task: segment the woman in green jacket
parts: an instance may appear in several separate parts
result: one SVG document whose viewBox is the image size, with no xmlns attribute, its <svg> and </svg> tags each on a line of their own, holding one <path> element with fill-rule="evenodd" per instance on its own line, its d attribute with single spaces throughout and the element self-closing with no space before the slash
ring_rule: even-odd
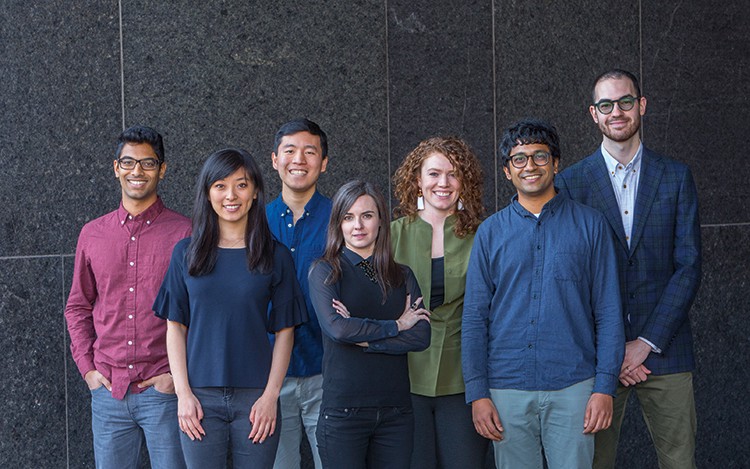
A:
<svg viewBox="0 0 750 469">
<path fill-rule="evenodd" d="M 461 320 L 467 267 L 475 233 L 483 215 L 482 192 L 482 173 L 479 161 L 464 141 L 454 137 L 434 137 L 422 142 L 407 155 L 394 177 L 395 190 L 399 203 L 394 215 L 402 217 L 391 223 L 392 243 L 395 260 L 412 268 L 422 291 L 424 304 L 431 312 L 431 345 L 426 351 L 409 353 L 409 370 L 415 419 L 414 446 L 411 468 L 483 468 L 488 441 L 475 432 L 470 405 L 465 404 L 461 360 Z"/>
</svg>

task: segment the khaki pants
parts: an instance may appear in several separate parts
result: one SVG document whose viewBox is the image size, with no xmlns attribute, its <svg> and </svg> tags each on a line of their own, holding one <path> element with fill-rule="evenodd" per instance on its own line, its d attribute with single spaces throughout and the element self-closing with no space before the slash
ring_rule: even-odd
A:
<svg viewBox="0 0 750 469">
<path fill-rule="evenodd" d="M 688 372 L 657 376 L 649 376 L 646 381 L 630 387 L 619 385 L 614 403 L 613 423 L 609 429 L 596 434 L 594 465 L 594 469 L 613 469 L 615 465 L 618 441 L 626 406 L 630 393 L 634 388 L 640 404 L 643 416 L 656 450 L 660 469 L 687 469 L 696 467 L 694 456 L 695 451 L 696 417 L 692 377 L 692 373 Z"/>
</svg>

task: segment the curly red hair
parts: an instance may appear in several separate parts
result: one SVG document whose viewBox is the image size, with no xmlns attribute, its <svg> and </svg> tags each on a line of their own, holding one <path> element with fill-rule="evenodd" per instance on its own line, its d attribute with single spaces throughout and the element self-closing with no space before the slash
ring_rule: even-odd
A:
<svg viewBox="0 0 750 469">
<path fill-rule="evenodd" d="M 460 191 L 460 200 L 463 205 L 463 210 L 455 210 L 457 221 L 454 227 L 454 232 L 459 239 L 476 231 L 484 211 L 482 200 L 483 176 L 481 166 L 478 159 L 465 141 L 457 137 L 433 137 L 423 141 L 406 156 L 394 175 L 395 194 L 400 203 L 394 210 L 395 217 L 406 216 L 413 220 L 417 213 L 417 198 L 420 192 L 418 181 L 423 161 L 434 153 L 439 153 L 445 156 L 452 164 L 457 178 L 461 186 Z"/>
</svg>

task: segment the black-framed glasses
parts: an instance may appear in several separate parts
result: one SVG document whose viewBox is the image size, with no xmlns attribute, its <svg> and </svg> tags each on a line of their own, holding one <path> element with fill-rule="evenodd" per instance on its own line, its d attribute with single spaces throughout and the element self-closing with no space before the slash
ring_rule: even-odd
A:
<svg viewBox="0 0 750 469">
<path fill-rule="evenodd" d="M 134 170 L 138 163 L 144 171 L 151 171 L 157 169 L 162 162 L 155 158 L 136 159 L 129 157 L 122 157 L 117 160 L 119 168 L 125 170 Z"/>
<path fill-rule="evenodd" d="M 531 158 L 536 166 L 544 166 L 548 164 L 551 157 L 550 153 L 541 151 L 537 151 L 531 155 L 529 155 L 522 153 L 518 153 L 510 156 L 509 159 L 510 163 L 517 169 L 521 169 L 525 167 Z"/>
<path fill-rule="evenodd" d="M 594 104 L 595 108 L 602 114 L 607 115 L 611 113 L 614 109 L 615 104 L 623 111 L 630 111 L 635 105 L 639 98 L 639 97 L 627 96 L 622 97 L 617 100 L 613 100 L 603 99 L 598 102 Z"/>
</svg>

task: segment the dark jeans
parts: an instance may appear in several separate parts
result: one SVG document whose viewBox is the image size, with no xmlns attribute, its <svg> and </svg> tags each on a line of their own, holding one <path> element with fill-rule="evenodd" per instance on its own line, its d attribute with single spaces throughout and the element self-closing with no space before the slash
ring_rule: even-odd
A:
<svg viewBox="0 0 750 469">
<path fill-rule="evenodd" d="M 413 442 L 414 421 L 412 407 L 375 407 L 371 408 L 325 408 L 321 411 L 316 432 L 319 451 L 324 469 L 390 469 L 409 468 Z"/>
<path fill-rule="evenodd" d="M 414 449 L 411 460 L 411 469 L 481 469 L 485 467 L 490 440 L 484 438 L 476 432 L 472 418 L 472 407 L 465 402 L 465 393 L 445 396 L 429 397 L 412 394 L 412 402 L 415 416 Z"/>
</svg>

